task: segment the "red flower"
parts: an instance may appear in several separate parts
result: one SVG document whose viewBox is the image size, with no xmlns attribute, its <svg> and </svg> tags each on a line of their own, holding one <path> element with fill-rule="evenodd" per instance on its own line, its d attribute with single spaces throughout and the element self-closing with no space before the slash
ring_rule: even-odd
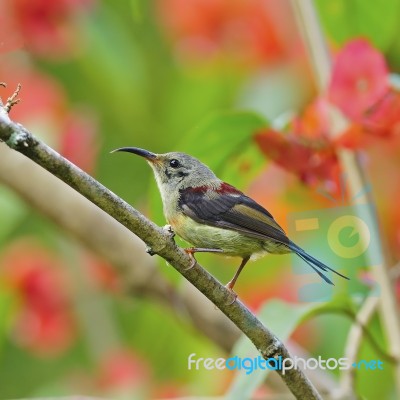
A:
<svg viewBox="0 0 400 400">
<path fill-rule="evenodd" d="M 99 384 L 103 390 L 106 390 L 118 388 L 122 389 L 131 388 L 135 388 L 141 385 L 149 376 L 148 366 L 136 355 L 130 349 L 119 349 L 107 355 L 101 362 L 99 376 Z"/>
<path fill-rule="evenodd" d="M 178 49 L 183 53 L 197 59 L 209 59 L 224 55 L 232 56 L 236 59 L 246 63 L 259 63 L 275 59 L 281 56 L 284 49 L 284 39 L 279 35 L 276 20 L 270 16 L 270 8 L 278 8 L 273 2 L 269 2 L 269 7 L 264 1 L 258 0 L 158 0 L 158 7 L 161 23 L 165 26 L 167 33 L 177 45 Z"/>
<path fill-rule="evenodd" d="M 74 112 L 66 119 L 64 131 L 61 137 L 60 152 L 64 157 L 88 173 L 93 173 L 95 168 L 98 152 L 100 146 L 99 139 L 97 135 L 97 130 L 96 121 L 90 113 Z"/>
<path fill-rule="evenodd" d="M 13 332 L 12 339 L 20 345 L 39 355 L 52 355 L 64 351 L 72 342 L 75 332 L 74 324 L 71 313 L 67 289 L 68 283 L 60 268 L 59 262 L 55 260 L 43 249 L 29 243 L 20 243 L 8 249 L 0 261 L 4 278 L 20 297 L 20 304 L 13 323 Z"/>
<path fill-rule="evenodd" d="M 8 85 L 8 89 L 0 88 L 1 92 L 12 92 L 19 81 L 22 85 L 21 102 L 12 109 L 12 117 L 32 131 L 39 130 L 41 138 L 71 161 L 89 173 L 94 173 L 98 152 L 100 145 L 97 133 L 97 123 L 94 113 L 90 110 L 69 110 L 68 103 L 64 90 L 57 81 L 46 75 L 14 62 L 10 58 L 0 65 L 0 74 Z M 6 96 L 2 94 L 4 99 Z"/>
<path fill-rule="evenodd" d="M 341 147 L 346 148 L 350 150 L 356 150 L 367 146 L 368 142 L 368 138 L 364 129 L 360 124 L 356 123 L 349 125 L 347 129 L 338 136 L 333 139 L 333 141 L 336 147 Z"/>
<path fill-rule="evenodd" d="M 357 39 L 346 44 L 342 50 L 338 53 L 333 67 L 332 76 L 328 92 L 329 99 L 337 106 L 341 109 L 344 114 L 351 119 L 358 121 L 362 117 L 364 112 L 381 98 L 388 88 L 388 72 L 385 60 L 382 54 L 371 46 L 366 40 L 361 39 Z"/>
<path fill-rule="evenodd" d="M 90 0 L 7 0 L 16 26 L 29 50 L 44 56 L 64 56 L 71 51 L 76 44 L 79 44 L 74 21 L 76 14 L 91 2 Z"/>
<path fill-rule="evenodd" d="M 362 125 L 366 131 L 382 137 L 389 137 L 393 135 L 400 135 L 400 92 L 392 89 L 390 89 L 366 112 L 362 120 Z"/>
<path fill-rule="evenodd" d="M 82 264 L 88 268 L 88 272 L 91 278 L 98 284 L 100 288 L 114 293 L 119 293 L 123 290 L 122 288 L 123 284 L 121 281 L 120 277 L 113 266 L 103 259 L 88 252 L 84 254 L 84 259 Z"/>
<path fill-rule="evenodd" d="M 381 138 L 389 138 L 400 137 L 400 93 L 393 89 L 389 89 L 372 107 L 365 112 L 360 122 L 351 124 L 343 133 L 334 140 L 335 145 L 354 150 L 370 146 L 373 141 L 373 136 Z"/>
<path fill-rule="evenodd" d="M 318 98 L 313 102 L 307 106 L 301 116 L 294 118 L 291 124 L 291 129 L 293 130 L 293 134 L 308 141 L 313 140 L 327 140 L 330 127 L 329 114 L 329 103 L 322 98 Z"/>
<path fill-rule="evenodd" d="M 0 54 L 9 52 L 21 48 L 23 45 L 23 41 L 21 36 L 18 31 L 13 18 L 11 16 L 10 8 L 9 4 L 5 1 L 0 1 Z"/>
<path fill-rule="evenodd" d="M 326 189 L 335 192 L 338 188 L 339 165 L 333 145 L 328 140 L 322 141 L 315 147 L 311 143 L 307 144 L 303 143 L 300 138 L 293 135 L 285 135 L 271 129 L 256 133 L 255 140 L 261 150 L 267 157 L 286 170 L 296 174 L 305 184 L 314 185 L 324 182 Z"/>
<path fill-rule="evenodd" d="M 22 84 L 22 90 L 20 95 L 21 101 L 18 105 L 11 110 L 12 118 L 25 125 L 31 130 L 37 123 L 41 128 L 41 134 L 45 136 L 50 129 L 46 129 L 49 127 L 53 128 L 58 125 L 61 118 L 63 118 L 67 108 L 67 103 L 64 91 L 60 84 L 50 76 L 29 67 L 27 64 L 19 62 L 15 57 L 5 57 L 0 64 L 0 72 L 1 80 L 7 83 L 7 89 L 0 88 L 2 97 L 6 98 L 5 93 L 12 93 L 18 83 Z M 54 139 L 50 138 L 49 142 L 54 144 Z M 51 129 L 53 131 L 57 129 Z"/>
</svg>

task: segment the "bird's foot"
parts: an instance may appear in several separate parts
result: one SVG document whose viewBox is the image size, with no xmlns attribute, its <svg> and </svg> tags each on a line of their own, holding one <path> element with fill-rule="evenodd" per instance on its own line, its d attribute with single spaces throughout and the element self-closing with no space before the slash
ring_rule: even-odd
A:
<svg viewBox="0 0 400 400">
<path fill-rule="evenodd" d="M 150 246 L 146 246 L 146 253 L 147 253 L 151 256 L 155 255 L 156 253 Z"/>
<path fill-rule="evenodd" d="M 173 239 L 175 236 L 175 234 L 171 226 L 172 225 L 165 225 L 163 228 L 164 231 L 168 233 L 171 239 Z M 157 253 L 150 247 L 152 246 L 146 246 L 146 253 L 147 253 L 151 256 L 155 255 Z"/>
<path fill-rule="evenodd" d="M 168 224 L 164 226 L 163 228 L 164 232 L 165 230 L 170 236 L 172 240 L 175 236 L 175 232 L 173 230 L 171 225 Z"/>
<path fill-rule="evenodd" d="M 225 286 L 230 292 L 233 298 L 233 300 L 229 303 L 226 305 L 231 305 L 235 303 L 237 299 L 238 296 L 236 292 L 233 290 L 234 282 L 230 281 Z"/>
<path fill-rule="evenodd" d="M 194 256 L 195 250 L 194 248 L 187 248 L 183 250 L 188 254 L 191 259 L 191 264 L 187 269 L 186 267 L 185 271 L 191 270 L 197 263 L 197 261 Z"/>
</svg>

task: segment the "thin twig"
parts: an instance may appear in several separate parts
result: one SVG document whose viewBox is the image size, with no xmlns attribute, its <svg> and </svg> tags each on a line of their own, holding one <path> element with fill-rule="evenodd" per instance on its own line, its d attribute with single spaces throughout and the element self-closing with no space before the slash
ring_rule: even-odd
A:
<svg viewBox="0 0 400 400">
<path fill-rule="evenodd" d="M 21 89 L 21 84 L 18 83 L 17 87 L 13 94 L 8 98 L 6 104 L 3 106 L 6 112 L 9 113 L 14 105 L 18 104 L 21 101 L 17 97 Z M 0 85 L 4 87 L 6 87 L 6 85 L 3 81 Z"/>
<path fill-rule="evenodd" d="M 344 353 L 350 364 L 352 364 L 357 361 L 358 356 L 362 341 L 365 334 L 363 327 L 367 326 L 368 323 L 374 314 L 379 303 L 379 296 L 371 296 L 366 299 L 356 316 L 356 321 L 358 322 L 352 325 L 348 335 Z M 333 392 L 332 397 L 340 399 L 355 393 L 355 379 L 356 369 L 350 369 L 342 371 L 340 378 L 339 388 Z"/>
<path fill-rule="evenodd" d="M 381 254 L 382 264 L 373 266 L 372 269 L 375 275 L 377 283 L 380 288 L 380 310 L 391 353 L 395 359 L 400 360 L 400 316 L 393 287 L 388 270 L 388 255 L 384 252 L 381 234 L 374 210 L 371 195 L 367 193 L 364 198 L 359 200 L 365 202 L 369 218 L 373 223 L 372 229 L 375 233 L 374 237 L 375 243 Z M 319 89 L 323 95 L 326 91 L 330 80 L 331 70 L 331 61 L 329 52 L 313 0 L 292 0 L 310 57 Z M 348 188 L 351 196 L 355 196 L 363 188 L 367 187 L 367 181 L 358 158 L 358 153 L 343 149 L 338 151 L 338 155 L 342 168 L 348 179 Z M 349 124 L 340 111 L 331 107 L 331 129 L 329 133 L 333 137 L 342 133 Z M 398 397 L 400 394 L 400 362 L 397 362 L 395 369 L 397 390 Z"/>
<path fill-rule="evenodd" d="M 324 309 L 312 311 L 311 317 L 322 315 L 331 314 L 331 313 L 344 315 L 354 322 L 353 327 L 357 327 L 361 333 L 361 339 L 365 337 L 378 356 L 391 364 L 395 364 L 400 361 L 385 351 L 374 337 L 369 329 L 368 330 L 367 324 L 374 311 L 375 304 L 380 298 L 376 296 L 369 296 L 358 313 L 354 312 L 348 308 L 342 307 L 331 307 L 327 310 Z"/>
<path fill-rule="evenodd" d="M 132 207 L 91 177 L 35 137 L 22 126 L 11 121 L 4 109 L 0 107 L 0 138 L 11 148 L 23 154 L 41 166 L 73 188 L 122 224 L 146 243 L 153 251 L 162 257 L 211 301 L 249 338 L 264 358 L 277 357 L 290 358 L 290 354 L 282 342 L 252 314 L 248 308 L 239 300 L 230 305 L 231 292 L 226 288 L 202 267 L 198 263 L 194 268 L 188 269 L 192 261 L 188 254 L 178 247 L 167 232 L 153 223 Z M 314 386 L 302 371 L 294 368 L 284 373 L 277 371 L 296 398 L 304 400 L 321 398 Z"/>
<path fill-rule="evenodd" d="M 363 333 L 364 329 L 362 328 L 367 326 L 370 320 L 375 313 L 379 304 L 379 296 L 370 296 L 365 300 L 356 316 L 357 323 L 354 323 L 351 328 L 348 335 L 344 353 L 350 364 L 352 364 L 357 361 L 358 356 L 362 342 L 364 337 Z M 352 369 L 343 370 L 340 377 L 339 388 L 332 393 L 332 397 L 340 399 L 344 398 L 355 391 L 354 383 L 356 370 Z M 400 275 L 400 262 L 393 267 L 389 271 L 390 278 L 394 280 L 398 279 Z M 395 358 L 388 359 L 390 363 L 397 362 Z M 375 349 L 380 347 L 376 344 Z"/>
</svg>

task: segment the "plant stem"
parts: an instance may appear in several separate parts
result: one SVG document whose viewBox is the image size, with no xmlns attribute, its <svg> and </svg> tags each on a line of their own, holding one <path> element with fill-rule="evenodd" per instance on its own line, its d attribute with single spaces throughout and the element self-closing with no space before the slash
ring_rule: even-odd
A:
<svg viewBox="0 0 400 400">
<path fill-rule="evenodd" d="M 393 285 L 390 277 L 388 268 L 389 262 L 387 254 L 383 249 L 382 237 L 376 216 L 371 196 L 367 194 L 360 200 L 368 207 L 369 219 L 374 222 L 370 229 L 374 231 L 372 236 L 378 241 L 377 246 L 381 254 L 382 264 L 371 266 L 380 289 L 380 310 L 391 353 L 394 358 L 400 361 L 400 317 Z M 324 94 L 330 81 L 331 69 L 331 60 L 326 42 L 315 7 L 313 0 L 292 0 L 309 54 L 320 93 Z M 355 195 L 368 184 L 358 157 L 357 153 L 342 149 L 338 151 L 338 156 L 348 182 L 348 190 L 351 196 Z M 330 134 L 334 137 L 342 133 L 349 123 L 340 112 L 332 107 L 331 121 L 332 127 Z M 400 362 L 398 361 L 395 368 L 397 391 L 398 398 L 400 395 Z"/>
</svg>

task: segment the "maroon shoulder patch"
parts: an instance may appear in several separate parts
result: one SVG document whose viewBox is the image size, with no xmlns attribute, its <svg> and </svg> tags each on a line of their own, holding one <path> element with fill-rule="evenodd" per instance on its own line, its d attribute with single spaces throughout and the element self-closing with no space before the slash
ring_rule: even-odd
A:
<svg viewBox="0 0 400 400">
<path fill-rule="evenodd" d="M 233 186 L 227 183 L 223 182 L 220 186 L 220 187 L 216 189 L 217 192 L 221 194 L 236 194 L 240 195 L 244 194 Z"/>
</svg>

